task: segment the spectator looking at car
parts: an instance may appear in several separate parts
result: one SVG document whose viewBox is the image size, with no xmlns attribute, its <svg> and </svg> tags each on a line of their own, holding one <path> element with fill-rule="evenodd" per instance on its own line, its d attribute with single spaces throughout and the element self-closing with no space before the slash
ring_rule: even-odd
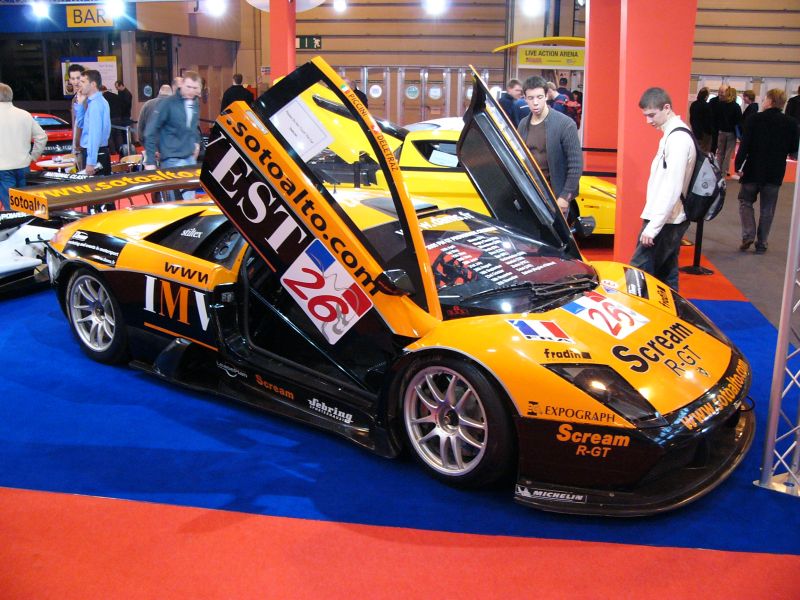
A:
<svg viewBox="0 0 800 600">
<path fill-rule="evenodd" d="M 73 131 L 72 152 L 75 157 L 75 166 L 78 171 L 83 170 L 82 156 L 80 152 L 80 143 L 81 131 L 77 124 L 75 113 L 75 103 L 78 102 L 78 97 L 80 93 L 80 78 L 85 69 L 81 64 L 73 63 L 68 66 L 68 89 L 72 89 L 74 94 L 70 105 L 71 119 Z"/>
<path fill-rule="evenodd" d="M 170 85 L 164 83 L 159 90 L 158 96 L 149 100 L 143 104 L 139 114 L 137 125 L 137 135 L 142 145 L 145 146 L 146 134 L 146 127 L 158 102 L 163 99 L 169 97 L 174 93 Z M 156 163 L 159 159 L 158 142 L 156 137 L 155 148 L 156 146 L 155 157 Z M 156 131 L 156 136 L 158 135 Z"/>
<path fill-rule="evenodd" d="M 741 121 L 737 129 L 737 139 L 741 139 L 745 125 L 748 119 L 759 112 L 759 104 L 755 100 L 755 93 L 751 90 L 746 90 L 742 92 L 742 97 L 745 108 L 742 113 Z"/>
<path fill-rule="evenodd" d="M 696 100 L 691 103 L 689 110 L 689 116 L 691 128 L 701 150 L 705 153 L 709 153 L 711 150 L 713 132 L 714 132 L 711 108 L 707 101 L 709 94 L 708 88 L 704 87 L 697 92 Z"/>
<path fill-rule="evenodd" d="M 709 100 L 709 107 L 711 108 L 713 129 L 712 134 L 711 152 L 716 154 L 718 143 L 718 133 L 717 122 L 720 104 L 722 103 L 727 93 L 729 86 L 723 83 L 719 87 L 717 95 Z"/>
<path fill-rule="evenodd" d="M 201 79 L 198 73 L 193 71 L 185 71 L 179 90 L 172 96 L 159 100 L 147 125 L 145 133 L 145 169 L 152 170 L 156 168 L 156 141 L 158 141 L 158 149 L 162 167 L 188 166 L 196 163 L 200 148 L 200 134 L 198 128 L 199 108 L 197 99 L 201 92 Z M 194 198 L 194 191 L 189 190 L 182 193 L 184 199 Z"/>
<path fill-rule="evenodd" d="M 547 103 L 547 82 L 539 76 L 534 76 L 527 79 L 523 85 L 524 97 L 531 111 L 529 115 L 521 120 L 518 127 L 519 132 L 549 183 L 557 200 L 558 207 L 566 219 L 573 201 L 577 194 L 583 167 L 583 156 L 575 122 L 564 114 L 551 110 Z"/>
<path fill-rule="evenodd" d="M 736 89 L 729 86 L 724 96 L 718 104 L 717 115 L 715 123 L 718 134 L 716 157 L 717 165 L 724 174 L 729 176 L 730 165 L 736 144 L 736 129 L 740 124 L 742 116 L 741 109 L 736 101 L 737 95 Z"/>
<path fill-rule="evenodd" d="M 253 94 L 243 86 L 243 76 L 239 73 L 235 73 L 232 78 L 233 84 L 227 89 L 225 91 L 222 97 L 220 111 L 222 113 L 233 101 L 243 101 L 250 104 L 254 101 Z"/>
<path fill-rule="evenodd" d="M 10 210 L 9 189 L 25 187 L 30 163 L 38 159 L 43 152 L 47 141 L 47 135 L 30 113 L 12 105 L 13 95 L 12 87 L 0 82 L 0 129 L 3 133 L 3 142 L 0 146 L 0 199 L 4 210 Z"/>
<path fill-rule="evenodd" d="M 778 89 L 770 89 L 763 102 L 764 110 L 750 117 L 744 127 L 743 137 L 735 161 L 735 167 L 740 176 L 739 209 L 742 232 L 741 251 L 746 251 L 755 241 L 755 253 L 760 254 L 767 252 L 768 238 L 778 198 L 779 190 L 785 176 L 787 155 L 798 150 L 798 128 L 795 121 L 781 112 L 786 101 L 785 91 Z M 759 223 L 756 228 L 753 204 L 760 199 Z"/>
<path fill-rule="evenodd" d="M 682 238 L 689 225 L 683 209 L 681 195 L 686 193 L 696 159 L 695 140 L 686 132 L 673 132 L 678 127 L 688 127 L 673 110 L 670 95 L 662 88 L 654 87 L 646 90 L 640 98 L 639 106 L 648 124 L 660 130 L 663 134 L 652 162 L 647 187 L 645 206 L 641 215 L 643 226 L 630 264 L 654 276 L 678 291 L 678 256 Z"/>
<path fill-rule="evenodd" d="M 101 74 L 96 70 L 86 70 L 81 76 L 79 102 L 74 105 L 77 124 L 81 129 L 80 150 L 86 174 L 91 175 L 102 174 L 110 174 L 110 154 L 108 144 L 111 129 L 110 112 L 109 104 L 100 91 L 102 84 Z"/>
<path fill-rule="evenodd" d="M 520 116 L 516 104 L 522 97 L 523 90 L 521 82 L 517 79 L 510 79 L 506 84 L 506 89 L 501 94 L 498 100 L 500 105 L 515 127 L 519 126 Z"/>
</svg>

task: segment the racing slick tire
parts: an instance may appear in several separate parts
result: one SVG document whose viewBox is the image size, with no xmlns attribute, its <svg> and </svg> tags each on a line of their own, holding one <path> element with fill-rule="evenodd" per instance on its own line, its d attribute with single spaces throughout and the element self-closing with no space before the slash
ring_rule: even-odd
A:
<svg viewBox="0 0 800 600">
<path fill-rule="evenodd" d="M 72 275 L 66 288 L 65 305 L 69 324 L 83 351 L 94 360 L 107 364 L 118 364 L 124 362 L 128 355 L 127 335 L 120 305 L 109 289 L 108 285 L 99 274 L 85 269 L 78 269 Z"/>
<path fill-rule="evenodd" d="M 515 443 L 513 423 L 499 391 L 480 369 L 462 360 L 440 356 L 416 361 L 406 372 L 401 385 L 402 418 L 406 440 L 416 459 L 436 478 L 453 485 L 466 488 L 483 487 L 502 479 L 515 464 Z"/>
</svg>

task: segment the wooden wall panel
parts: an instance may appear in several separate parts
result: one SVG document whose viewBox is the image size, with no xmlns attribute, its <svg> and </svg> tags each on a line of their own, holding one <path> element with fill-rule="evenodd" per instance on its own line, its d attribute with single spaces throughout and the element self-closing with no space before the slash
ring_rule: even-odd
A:
<svg viewBox="0 0 800 600">
<path fill-rule="evenodd" d="M 465 66 L 470 63 L 483 68 L 502 68 L 504 56 L 490 52 L 505 43 L 507 13 L 506 0 L 467 0 L 451 3 L 443 18 L 435 19 L 424 13 L 420 0 L 396 0 L 384 2 L 349 2 L 345 13 L 336 13 L 329 2 L 297 15 L 297 35 L 322 35 L 322 51 L 298 51 L 298 63 L 319 54 L 335 66 Z"/>
<path fill-rule="evenodd" d="M 698 4 L 692 72 L 697 75 L 706 75 L 759 77 L 800 78 L 800 3 L 796 0 L 698 0 Z"/>
</svg>

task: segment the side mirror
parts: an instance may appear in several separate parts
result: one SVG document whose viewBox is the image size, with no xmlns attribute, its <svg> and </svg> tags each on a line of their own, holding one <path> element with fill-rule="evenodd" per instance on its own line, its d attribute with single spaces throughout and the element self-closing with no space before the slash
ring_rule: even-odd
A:
<svg viewBox="0 0 800 600">
<path fill-rule="evenodd" d="M 578 217 L 572 225 L 571 232 L 577 237 L 584 238 L 590 236 L 593 232 L 596 226 L 596 219 L 592 216 L 587 216 L 585 217 Z"/>
<path fill-rule="evenodd" d="M 415 288 L 407 272 L 401 269 L 392 269 L 383 272 L 376 278 L 376 283 L 380 291 L 389 295 L 398 296 L 409 296 L 416 293 Z"/>
</svg>

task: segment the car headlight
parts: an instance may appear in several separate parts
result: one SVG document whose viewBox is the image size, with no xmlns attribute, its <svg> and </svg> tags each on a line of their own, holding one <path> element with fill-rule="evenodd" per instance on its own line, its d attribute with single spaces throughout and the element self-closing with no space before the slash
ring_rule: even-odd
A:
<svg viewBox="0 0 800 600">
<path fill-rule="evenodd" d="M 668 424 L 665 418 L 629 383 L 611 367 L 604 365 L 565 364 L 549 364 L 545 366 L 599 402 L 640 428 L 662 427 Z"/>
<path fill-rule="evenodd" d="M 672 293 L 678 317 L 715 338 L 719 341 L 728 345 L 732 344 L 725 334 L 693 305 L 677 293 L 673 291 Z"/>
</svg>

